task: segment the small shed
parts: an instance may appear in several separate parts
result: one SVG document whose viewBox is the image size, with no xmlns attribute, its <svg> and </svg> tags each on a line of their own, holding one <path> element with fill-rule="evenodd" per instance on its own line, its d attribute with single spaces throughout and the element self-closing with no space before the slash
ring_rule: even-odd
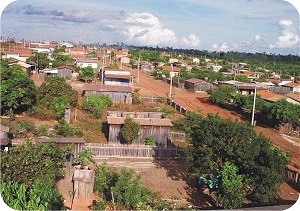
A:
<svg viewBox="0 0 300 211">
<path fill-rule="evenodd" d="M 79 152 L 83 150 L 86 142 L 83 138 L 73 137 L 37 137 L 39 138 L 35 138 L 34 141 L 36 143 L 42 143 L 53 142 L 57 144 L 59 146 L 67 146 L 72 144 L 75 146 L 74 153 L 74 157 L 77 157 L 79 153 Z"/>
<path fill-rule="evenodd" d="M 132 102 L 132 88 L 128 86 L 122 86 L 104 85 L 88 84 L 84 84 L 83 90 L 83 94 L 84 96 L 97 95 L 99 96 L 102 95 L 108 96 L 114 103 L 119 103 L 119 102 L 131 104 Z"/>
<path fill-rule="evenodd" d="M 185 81 L 184 87 L 189 90 L 194 91 L 206 91 L 210 89 L 213 89 L 214 87 L 214 85 L 206 81 L 199 79 L 191 78 L 193 79 L 189 79 Z"/>
<path fill-rule="evenodd" d="M 138 139 L 134 140 L 132 144 L 143 144 L 145 143 L 145 139 L 149 137 L 153 137 L 154 139 L 158 144 L 159 145 L 163 146 L 167 146 L 167 142 L 168 134 L 172 125 L 171 121 L 170 119 L 156 118 L 133 118 L 140 126 L 140 130 Z M 112 143 L 121 143 L 122 141 L 121 129 L 124 124 L 125 117 L 116 117 L 108 116 L 107 119 L 109 127 L 109 142 Z"/>
<path fill-rule="evenodd" d="M 73 179 L 73 184 L 74 198 L 76 199 L 85 198 L 91 198 L 93 194 L 93 189 L 95 177 L 95 171 L 93 170 L 75 169 Z"/>
</svg>

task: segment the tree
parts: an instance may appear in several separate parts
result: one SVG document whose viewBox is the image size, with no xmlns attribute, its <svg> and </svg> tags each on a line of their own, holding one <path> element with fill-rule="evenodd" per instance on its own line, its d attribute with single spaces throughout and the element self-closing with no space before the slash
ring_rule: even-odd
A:
<svg viewBox="0 0 300 211">
<path fill-rule="evenodd" d="M 37 90 L 37 107 L 32 110 L 30 114 L 39 116 L 39 110 L 43 110 L 43 113 L 45 116 L 52 117 L 54 113 L 58 118 L 62 118 L 65 112 L 65 108 L 68 107 L 76 106 L 78 98 L 77 93 L 69 84 L 67 84 L 63 78 L 55 77 L 47 78 Z"/>
<path fill-rule="evenodd" d="M 103 112 L 107 107 L 112 105 L 112 101 L 108 96 L 102 95 L 98 96 L 94 95 L 89 95 L 91 96 L 87 96 L 83 101 L 83 109 L 93 118 L 99 118 L 101 117 Z"/>
<path fill-rule="evenodd" d="M 4 114 L 13 113 L 11 114 L 17 113 L 21 113 L 26 111 L 34 105 L 36 98 L 36 89 L 34 84 L 27 74 L 23 71 L 19 65 L 15 65 L 12 67 L 5 67 L 1 68 L 1 73 L 0 71 L 1 77 L 1 113 Z"/>
<path fill-rule="evenodd" d="M 52 62 L 49 58 L 48 60 L 47 54 L 43 53 L 36 53 L 36 54 L 29 57 L 26 61 L 26 63 L 33 63 L 37 64 L 39 69 L 44 69 L 48 67 L 50 62 Z"/>
<path fill-rule="evenodd" d="M 139 208 L 141 209 L 145 209 L 146 205 L 150 204 L 151 198 L 152 200 L 151 192 L 145 188 L 141 187 L 140 184 L 140 179 L 141 179 L 140 175 L 136 175 L 133 170 L 129 170 L 124 168 L 121 171 L 120 175 L 115 185 L 112 189 L 116 205 L 121 209 L 135 209 Z"/>
<path fill-rule="evenodd" d="M 243 123 L 234 122 L 230 120 L 224 120 L 217 116 L 209 116 L 205 118 L 191 113 L 187 118 L 181 121 L 180 126 L 184 128 L 189 137 L 190 144 L 186 150 L 186 158 L 188 162 L 188 169 L 191 176 L 196 177 L 210 173 L 218 169 L 223 169 L 226 162 L 229 162 L 238 168 L 237 174 L 243 176 L 243 181 L 244 187 L 247 187 L 247 197 L 258 204 L 268 204 L 274 201 L 278 192 L 278 188 L 285 178 L 285 170 L 290 159 L 289 156 L 282 152 L 277 148 L 272 147 L 269 140 L 265 137 L 261 135 L 256 135 L 253 127 Z"/>
<path fill-rule="evenodd" d="M 93 80 L 94 76 L 94 71 L 92 67 L 89 66 L 87 67 L 82 68 L 81 73 L 80 71 L 79 77 L 80 79 L 86 82 L 91 81 Z"/>
<path fill-rule="evenodd" d="M 238 170 L 236 166 L 227 162 L 226 161 L 223 168 L 220 172 L 221 176 L 220 187 L 220 191 L 218 199 L 218 201 L 221 205 L 223 207 L 226 209 L 234 209 L 240 207 L 241 207 L 245 198 L 245 192 L 243 189 L 243 179 L 242 175 L 237 174 Z"/>
<path fill-rule="evenodd" d="M 33 144 L 30 142 L 26 143 L 13 148 L 8 152 L 1 153 L 1 182 L 0 191 L 4 201 L 11 207 L 15 209 L 22 210 L 60 210 L 64 208 L 63 199 L 60 193 L 59 193 L 55 184 L 57 177 L 63 175 L 63 166 L 66 160 L 66 157 L 70 155 L 73 147 L 58 147 L 53 143 L 41 143 Z"/>
<path fill-rule="evenodd" d="M 24 183 L 28 186 L 31 187 L 36 179 L 40 178 L 44 179 L 46 174 L 48 178 L 54 179 L 63 174 L 63 170 L 62 168 L 66 160 L 66 156 L 71 153 L 71 148 L 58 147 L 53 143 L 42 143 L 32 144 L 31 142 L 27 142 L 27 143 L 11 148 L 8 153 L 1 153 L 1 177 L 2 181 L 7 182 L 16 181 L 14 182 Z"/>
<path fill-rule="evenodd" d="M 124 124 L 122 128 L 121 127 L 121 132 L 122 136 L 127 144 L 132 144 L 132 141 L 138 138 L 139 136 L 140 125 L 133 120 L 135 119 L 128 117 L 126 117 L 124 121 Z"/>
<path fill-rule="evenodd" d="M 268 119 L 275 121 L 277 124 L 278 125 L 282 123 L 295 123 L 299 121 L 300 117 L 300 105 L 296 105 L 288 102 L 284 99 L 283 99 L 281 100 L 280 100 L 271 105 L 266 113 L 268 114 Z"/>
<path fill-rule="evenodd" d="M 215 103 L 221 104 L 223 105 L 229 102 L 233 99 L 236 94 L 236 87 L 231 85 L 221 85 L 217 90 L 213 90 L 210 96 L 210 101 L 214 102 Z"/>
</svg>

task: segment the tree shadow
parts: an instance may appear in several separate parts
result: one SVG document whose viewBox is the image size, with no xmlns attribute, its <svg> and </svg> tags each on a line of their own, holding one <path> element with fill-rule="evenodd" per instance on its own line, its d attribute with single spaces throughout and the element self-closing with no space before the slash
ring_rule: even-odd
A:
<svg viewBox="0 0 300 211">
<path fill-rule="evenodd" d="M 107 122 L 108 121 L 104 121 L 103 123 L 102 121 L 101 131 L 105 136 L 106 140 L 109 140 L 109 126 Z"/>
<path fill-rule="evenodd" d="M 171 178 L 172 180 L 179 181 L 185 181 L 187 185 L 184 189 L 188 197 L 186 198 L 187 202 L 191 204 L 192 205 L 194 209 L 213 209 L 217 208 L 212 205 L 214 204 L 209 194 L 203 192 L 204 189 L 198 185 L 197 180 L 189 177 L 187 173 L 187 163 L 185 160 L 179 159 L 159 159 L 155 158 L 153 161 L 154 165 L 155 163 L 156 168 L 162 168 L 166 170 L 167 177 Z M 177 189 L 180 194 L 182 194 L 179 189 Z"/>
</svg>

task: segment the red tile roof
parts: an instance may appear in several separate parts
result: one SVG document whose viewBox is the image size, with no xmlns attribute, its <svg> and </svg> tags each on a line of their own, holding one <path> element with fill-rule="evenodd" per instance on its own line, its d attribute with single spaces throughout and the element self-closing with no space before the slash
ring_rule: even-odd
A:
<svg viewBox="0 0 300 211">
<path fill-rule="evenodd" d="M 281 86 L 288 87 L 296 87 L 300 86 L 300 83 L 296 82 L 290 82 L 292 83 L 288 83 Z"/>
<path fill-rule="evenodd" d="M 168 71 L 172 71 L 172 67 L 170 66 L 163 66 L 162 69 Z M 178 67 L 173 67 L 173 72 L 179 72 L 180 70 L 180 68 Z"/>
<path fill-rule="evenodd" d="M 269 101 L 274 102 L 278 101 L 282 99 L 286 99 L 286 97 L 282 95 L 271 92 L 267 90 L 260 90 L 256 93 L 261 96 L 262 99 Z"/>
</svg>

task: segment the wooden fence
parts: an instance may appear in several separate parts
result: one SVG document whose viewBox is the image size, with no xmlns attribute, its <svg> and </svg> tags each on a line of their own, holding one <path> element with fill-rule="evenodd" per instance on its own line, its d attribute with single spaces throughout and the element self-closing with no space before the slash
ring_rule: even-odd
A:
<svg viewBox="0 0 300 211">
<path fill-rule="evenodd" d="M 139 158 L 153 158 L 151 157 L 162 159 L 170 158 L 174 158 L 177 154 L 177 148 L 172 148 L 155 146 L 139 145 L 122 145 L 118 144 L 114 145 L 110 144 L 106 144 L 88 143 L 87 145 L 86 143 L 86 148 L 91 150 L 92 154 L 97 158 L 98 157 L 118 157 Z"/>
<path fill-rule="evenodd" d="M 162 97 L 146 96 L 141 96 L 140 98 L 142 102 L 151 103 L 166 103 L 166 99 L 165 99 Z"/>
<path fill-rule="evenodd" d="M 289 169 L 287 169 L 286 172 L 287 179 L 288 183 L 289 183 L 295 187 L 299 190 L 300 190 L 300 173 L 296 171 Z"/>
<path fill-rule="evenodd" d="M 170 106 L 171 106 L 180 113 L 184 114 L 188 113 L 188 110 L 184 107 L 180 105 L 180 104 L 176 102 L 171 99 L 170 102 Z"/>
<path fill-rule="evenodd" d="M 169 140 L 173 141 L 177 140 L 175 141 L 185 141 L 186 139 L 186 134 L 181 132 L 169 132 L 168 137 Z"/>
</svg>

